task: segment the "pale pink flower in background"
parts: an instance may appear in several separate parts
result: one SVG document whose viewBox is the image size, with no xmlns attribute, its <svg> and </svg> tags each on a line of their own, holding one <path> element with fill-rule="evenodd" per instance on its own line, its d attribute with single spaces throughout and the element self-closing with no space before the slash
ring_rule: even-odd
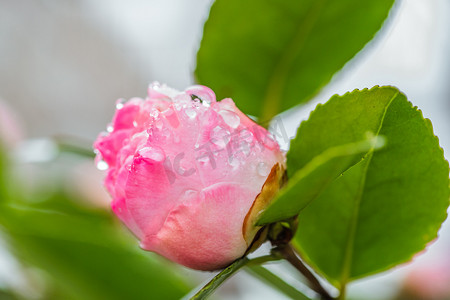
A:
<svg viewBox="0 0 450 300">
<path fill-rule="evenodd" d="M 116 114 L 106 132 L 100 134 L 94 145 L 96 150 L 98 168 L 107 169 L 105 185 L 113 199 L 112 208 L 115 213 L 140 240 L 140 244 L 143 249 L 156 252 L 176 262 L 195 269 L 206 270 L 215 270 L 223 267 L 245 254 L 260 228 L 253 225 L 255 216 L 271 199 L 282 183 L 285 165 L 285 155 L 268 131 L 255 123 L 239 110 L 230 98 L 217 102 L 213 91 L 203 86 L 195 86 L 180 93 L 163 85 L 154 83 L 149 88 L 147 99 L 134 98 L 127 101 L 118 100 Z"/>
<path fill-rule="evenodd" d="M 403 286 L 403 292 L 406 293 L 415 299 L 440 300 L 450 299 L 450 258 L 446 252 L 446 256 L 442 255 L 434 259 L 421 264 L 417 264 L 407 276 Z"/>
<path fill-rule="evenodd" d="M 0 99 L 0 144 L 8 148 L 12 148 L 18 145 L 22 141 L 24 136 L 23 131 L 23 127 L 19 117 L 7 104 Z"/>
<path fill-rule="evenodd" d="M 72 167 L 67 183 L 67 188 L 71 190 L 73 194 L 78 195 L 78 199 L 88 206 L 96 208 L 107 209 L 110 203 L 110 198 L 108 194 L 101 185 L 103 178 L 103 173 L 93 166 L 91 161 L 84 161 Z"/>
</svg>

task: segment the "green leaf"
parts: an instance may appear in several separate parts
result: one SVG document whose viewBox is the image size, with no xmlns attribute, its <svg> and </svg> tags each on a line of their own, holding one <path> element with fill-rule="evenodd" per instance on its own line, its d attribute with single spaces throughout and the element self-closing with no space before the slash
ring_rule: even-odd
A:
<svg viewBox="0 0 450 300">
<path fill-rule="evenodd" d="M 2 141 L 0 139 L 0 203 L 1 203 L 6 200 L 8 188 L 8 184 L 7 182 L 9 175 L 8 177 L 8 172 L 9 166 L 8 159 L 5 147 Z"/>
<path fill-rule="evenodd" d="M 64 137 L 58 137 L 53 140 L 56 144 L 58 147 L 59 152 L 66 153 L 70 153 L 78 155 L 83 157 L 94 158 L 95 154 L 93 150 L 91 145 L 88 146 L 86 142 L 82 141 L 78 141 L 74 138 Z"/>
<path fill-rule="evenodd" d="M 301 169 L 296 172 L 289 180 L 287 185 L 277 196 L 270 205 L 260 216 L 256 225 L 263 225 L 288 219 L 295 216 L 307 205 L 318 196 L 323 189 L 333 180 L 358 161 L 370 150 L 381 148 L 384 144 L 384 140 L 380 137 L 370 137 L 366 140 L 334 147 L 326 150 L 321 154 L 317 156 Z M 292 147 L 289 153 L 296 153 L 296 147 Z M 295 138 L 301 140 L 302 136 L 299 135 Z M 288 160 L 288 170 L 292 169 L 290 165 Z"/>
<path fill-rule="evenodd" d="M 140 299 L 144 298 L 167 299 L 179 299 L 189 291 L 190 287 L 184 280 L 177 275 L 174 268 L 158 259 L 155 255 L 138 249 L 136 240 L 131 239 L 118 229 L 117 223 L 113 221 L 109 213 L 78 208 L 70 205 L 70 200 L 61 194 L 59 204 L 49 202 L 37 205 L 29 205 L 13 204 L 1 207 L 2 216 L 1 220 L 7 234 L 7 240 L 12 248 L 13 252 L 24 264 L 33 266 L 46 271 L 50 279 L 50 286 L 66 299 Z"/>
<path fill-rule="evenodd" d="M 360 140 L 367 130 L 386 137 L 387 145 L 377 152 L 370 152 L 359 162 L 335 180 L 299 214 L 298 230 L 294 239 L 294 244 L 305 260 L 332 283 L 343 291 L 349 281 L 382 271 L 411 259 L 414 254 L 424 249 L 427 244 L 437 237 L 437 232 L 445 218 L 450 196 L 449 183 L 449 167 L 432 129 L 431 121 L 423 118 L 422 113 L 409 102 L 403 94 L 393 87 L 375 87 L 370 90 L 356 90 L 343 96 L 334 96 L 324 105 L 318 106 L 307 121 L 299 128 L 298 137 L 291 146 L 297 151 L 289 151 L 287 167 L 294 171 L 303 167 L 318 154 L 331 147 Z"/>
<path fill-rule="evenodd" d="M 328 0 L 294 0 L 284 1 L 262 0 L 216 0 L 211 9 L 210 16 L 205 25 L 202 42 L 197 57 L 196 77 L 199 83 L 210 86 L 216 93 L 219 99 L 231 96 L 243 112 L 260 117 L 264 122 L 278 113 L 296 105 L 310 100 L 321 88 L 329 82 L 332 76 L 373 38 L 387 16 L 394 0 L 363 1 L 357 0 L 332 1 Z"/>
</svg>

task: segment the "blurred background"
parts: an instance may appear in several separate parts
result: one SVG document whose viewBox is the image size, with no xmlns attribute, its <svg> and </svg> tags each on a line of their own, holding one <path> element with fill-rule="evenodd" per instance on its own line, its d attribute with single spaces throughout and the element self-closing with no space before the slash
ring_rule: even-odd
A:
<svg viewBox="0 0 450 300">
<path fill-rule="evenodd" d="M 195 272 L 173 266 L 152 254 L 139 251 L 136 243 L 110 214 L 108 196 L 102 187 L 102 175 L 84 149 L 90 150 L 93 141 L 111 119 L 117 98 L 145 97 L 148 83 L 156 80 L 181 90 L 194 83 L 193 73 L 196 54 L 201 38 L 203 24 L 207 18 L 212 0 L 134 0 L 130 1 L 108 0 L 53 1 L 49 0 L 0 0 L 0 139 L 4 140 L 10 170 L 6 175 L 0 196 L 13 198 L 17 205 L 8 213 L 1 213 L 0 252 L 0 299 L 104 299 L 143 298 L 150 289 L 161 291 L 155 299 L 180 298 L 191 289 L 211 277 L 210 273 Z M 450 2 L 446 0 L 404 0 L 396 4 L 385 26 L 371 43 L 341 70 L 326 88 L 311 103 L 284 113 L 282 119 L 289 136 L 293 136 L 300 120 L 305 119 L 317 103 L 326 101 L 333 94 L 376 85 L 393 85 L 401 89 L 413 103 L 421 108 L 425 117 L 431 119 L 447 158 L 450 151 Z M 450 223 L 445 221 L 439 240 L 411 263 L 350 286 L 350 296 L 356 299 L 450 299 Z M 242 272 L 222 287 L 219 297 L 225 299 L 271 299 L 284 297 Z M 55 207 L 72 215 L 69 219 L 54 216 Z M 289 282 L 296 281 L 291 273 L 279 274 Z M 67 151 L 61 151 L 54 139 L 65 142 Z M 20 194 L 11 194 L 12 187 L 19 187 Z M 283 269 L 275 265 L 272 270 L 278 273 Z M 83 149 L 72 148 L 79 144 Z"/>
</svg>

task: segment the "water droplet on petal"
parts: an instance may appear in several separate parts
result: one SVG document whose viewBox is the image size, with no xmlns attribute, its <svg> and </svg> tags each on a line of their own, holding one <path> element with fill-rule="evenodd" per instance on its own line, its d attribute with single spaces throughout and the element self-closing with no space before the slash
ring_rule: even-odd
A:
<svg viewBox="0 0 450 300">
<path fill-rule="evenodd" d="M 275 139 L 271 133 L 269 133 L 262 138 L 264 138 L 263 141 L 264 144 L 267 148 L 272 149 L 276 148 L 278 145 L 277 141 Z"/>
<path fill-rule="evenodd" d="M 101 159 L 101 160 L 98 161 L 96 165 L 97 169 L 103 171 L 108 169 L 109 167 L 109 166 L 105 161 Z"/>
<path fill-rule="evenodd" d="M 260 162 L 257 166 L 257 171 L 259 175 L 265 177 L 269 175 L 271 170 L 269 166 L 265 163 L 264 162 Z"/>
<path fill-rule="evenodd" d="M 219 113 L 223 119 L 226 124 L 232 128 L 235 129 L 239 126 L 240 122 L 240 120 L 239 116 L 235 113 L 231 111 L 227 110 L 220 110 Z"/>
<path fill-rule="evenodd" d="M 216 97 L 214 92 L 209 88 L 205 86 L 197 85 L 189 88 L 185 90 L 185 93 L 191 96 L 192 100 L 200 102 L 203 106 L 207 107 L 211 107 L 210 106 L 212 102 L 216 102 Z"/>
<path fill-rule="evenodd" d="M 161 135 L 167 139 L 170 137 L 170 133 L 171 134 L 169 129 L 165 128 L 162 132 Z"/>
<path fill-rule="evenodd" d="M 183 105 L 181 103 L 177 102 L 174 103 L 174 108 L 178 111 L 180 111 L 183 107 Z"/>
<path fill-rule="evenodd" d="M 114 131 L 114 128 L 111 124 L 107 126 L 107 132 L 111 133 L 112 132 Z"/>
<path fill-rule="evenodd" d="M 240 163 L 238 159 L 236 158 L 230 157 L 229 160 L 229 165 L 233 168 L 231 169 L 235 170 L 239 167 Z"/>
<path fill-rule="evenodd" d="M 160 82 L 156 81 L 152 81 L 154 82 L 150 83 L 149 88 L 156 90 L 160 88 L 161 86 Z"/>
<path fill-rule="evenodd" d="M 136 127 L 138 126 L 138 123 L 135 121 L 133 121 L 133 126 Z"/>
<path fill-rule="evenodd" d="M 192 102 L 199 104 L 202 102 L 201 100 L 197 95 L 191 94 L 191 98 Z"/>
<path fill-rule="evenodd" d="M 126 103 L 126 99 L 122 98 L 120 100 L 119 98 L 116 102 L 116 109 L 119 110 L 123 108 L 125 103 Z"/>
<path fill-rule="evenodd" d="M 197 159 L 197 161 L 202 163 L 204 164 L 208 162 L 209 161 L 209 157 L 206 155 L 201 155 L 203 156 L 199 156 Z"/>
<path fill-rule="evenodd" d="M 197 113 L 195 109 L 191 108 L 186 108 L 184 111 L 187 116 L 191 119 L 194 119 L 196 117 Z"/>
<path fill-rule="evenodd" d="M 245 143 L 241 143 L 241 150 L 244 155 L 247 156 L 250 154 L 251 150 L 249 145 Z"/>
<path fill-rule="evenodd" d="M 160 130 L 162 129 L 163 125 L 163 124 L 162 120 L 158 119 L 155 123 L 155 127 Z"/>
<path fill-rule="evenodd" d="M 164 153 L 160 150 L 156 148 L 149 147 L 145 147 L 141 149 L 138 152 L 139 155 L 144 158 L 150 159 L 156 162 L 162 162 L 165 158 L 165 157 Z"/>
<path fill-rule="evenodd" d="M 186 190 L 183 194 L 183 196 L 186 198 L 190 198 L 196 195 L 197 193 L 198 195 L 198 191 L 190 189 Z"/>
<path fill-rule="evenodd" d="M 221 126 L 217 126 L 211 131 L 210 140 L 211 142 L 217 146 L 221 148 L 225 147 L 230 141 L 230 132 L 224 128 L 220 127 Z"/>
<path fill-rule="evenodd" d="M 179 143 L 180 142 L 180 138 L 179 135 L 175 134 L 174 135 L 174 141 L 175 143 Z"/>
<path fill-rule="evenodd" d="M 149 135 L 147 131 L 142 131 L 137 133 L 132 136 L 130 141 L 133 143 L 145 142 L 148 139 Z"/>
<path fill-rule="evenodd" d="M 253 141 L 254 137 L 253 133 L 249 130 L 248 129 L 244 129 L 240 131 L 239 136 L 241 141 L 244 142 L 245 142 L 250 145 Z"/>
<path fill-rule="evenodd" d="M 162 112 L 162 114 L 172 128 L 179 128 L 177 127 L 181 124 L 180 123 L 178 116 L 173 107 L 176 105 L 174 105 Z"/>
</svg>

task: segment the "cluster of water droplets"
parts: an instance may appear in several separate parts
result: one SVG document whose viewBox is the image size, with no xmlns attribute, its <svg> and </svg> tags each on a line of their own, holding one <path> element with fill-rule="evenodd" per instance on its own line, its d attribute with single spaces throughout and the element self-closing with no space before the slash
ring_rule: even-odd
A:
<svg viewBox="0 0 450 300">
<path fill-rule="evenodd" d="M 229 152 L 220 159 L 225 159 L 230 171 L 236 171 L 240 167 L 250 167 L 247 162 L 252 161 L 252 168 L 258 176 L 266 177 L 270 174 L 271 166 L 265 162 L 257 159 L 249 159 L 249 155 L 257 156 L 262 149 L 255 146 L 256 139 L 252 131 L 242 126 L 242 121 L 235 108 L 233 103 L 222 102 L 218 105 L 211 107 L 216 101 L 215 95 L 210 89 L 200 86 L 194 86 L 180 93 L 158 82 L 154 82 L 149 85 L 149 101 L 153 100 L 156 104 L 148 112 L 150 119 L 149 123 L 139 124 L 133 120 L 133 127 L 143 126 L 148 127 L 145 131 L 133 134 L 127 142 L 136 138 L 148 139 L 157 136 L 162 145 L 168 143 L 179 144 L 182 138 L 177 132 L 178 126 L 192 126 L 193 131 L 197 130 L 203 120 L 201 118 L 210 108 L 215 110 L 218 122 L 216 126 L 211 129 L 208 142 L 214 147 L 213 156 L 203 151 L 198 151 L 197 162 L 200 166 L 211 166 L 215 164 L 212 160 L 219 156 L 220 150 Z M 165 157 L 164 151 L 157 147 L 152 147 L 141 144 L 138 148 L 137 152 L 141 157 L 160 162 L 164 161 Z M 102 158 L 98 150 L 95 150 L 97 157 L 97 169 L 106 170 L 110 167 Z M 120 110 L 124 107 L 127 101 L 126 99 L 119 99 L 116 103 L 116 109 Z M 113 124 L 109 124 L 104 135 L 108 135 L 114 131 Z M 263 144 L 277 144 L 274 139 L 268 136 Z M 197 141 L 194 147 L 195 152 L 203 146 Z M 184 195 L 188 196 L 199 191 L 187 190 Z M 163 109 L 157 105 L 167 100 Z"/>
</svg>

